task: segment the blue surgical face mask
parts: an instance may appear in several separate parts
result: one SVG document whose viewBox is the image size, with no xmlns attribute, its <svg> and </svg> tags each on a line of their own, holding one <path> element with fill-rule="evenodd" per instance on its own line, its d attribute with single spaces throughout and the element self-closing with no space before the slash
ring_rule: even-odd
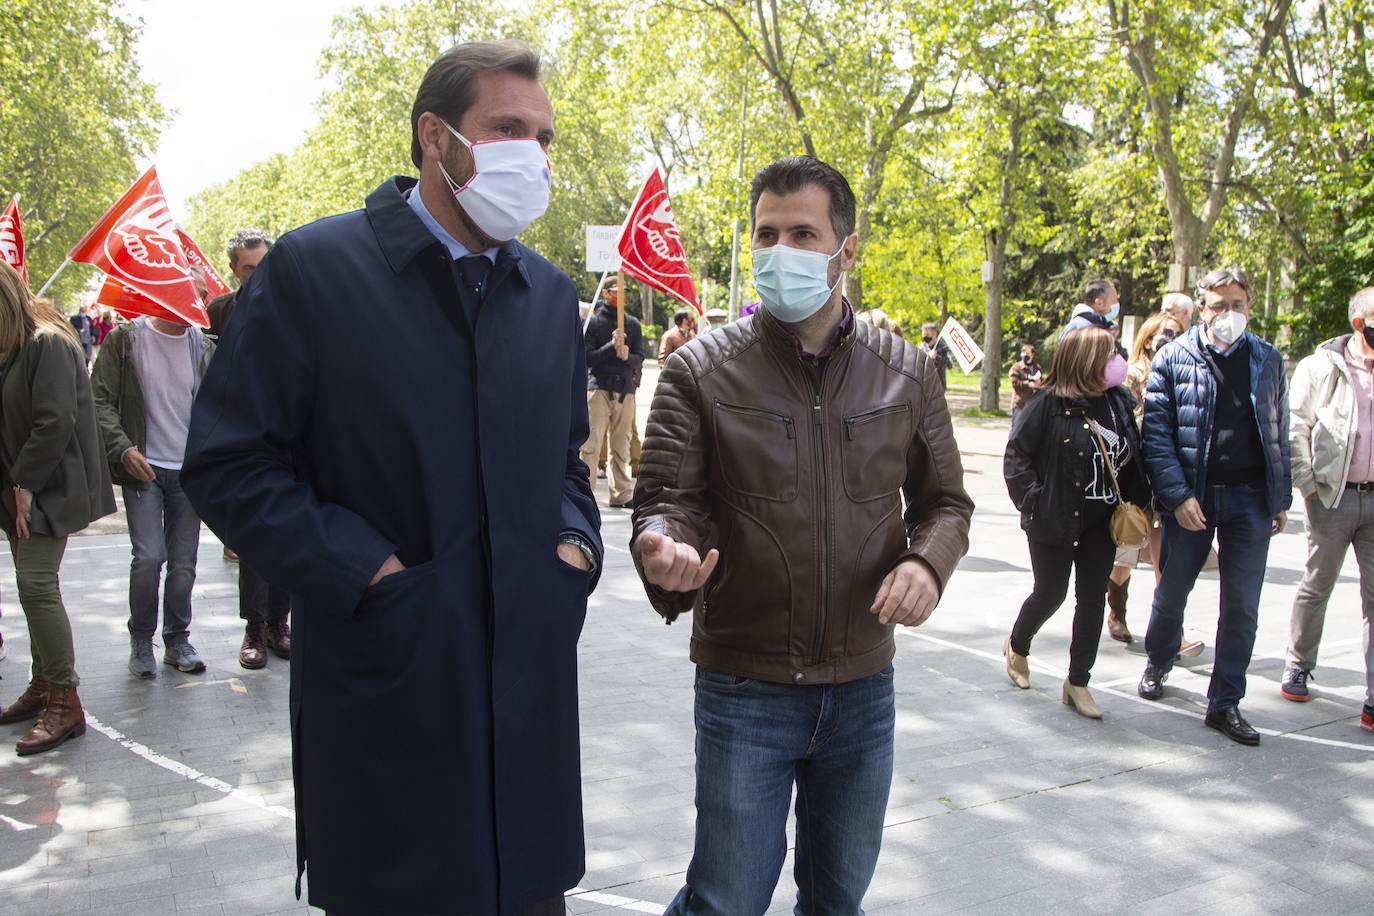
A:
<svg viewBox="0 0 1374 916">
<path fill-rule="evenodd" d="M 843 251 L 843 242 L 833 255 L 827 256 L 819 252 L 779 245 L 753 250 L 753 278 L 755 287 L 765 308 L 779 320 L 785 323 L 797 323 L 810 317 L 820 310 L 828 300 L 839 282 L 839 277 L 832 285 L 828 280 L 829 263 Z"/>
<path fill-rule="evenodd" d="M 1119 301 L 1111 305 L 1106 317 L 1109 321 L 1113 321 L 1118 317 L 1120 310 L 1120 305 Z"/>
</svg>

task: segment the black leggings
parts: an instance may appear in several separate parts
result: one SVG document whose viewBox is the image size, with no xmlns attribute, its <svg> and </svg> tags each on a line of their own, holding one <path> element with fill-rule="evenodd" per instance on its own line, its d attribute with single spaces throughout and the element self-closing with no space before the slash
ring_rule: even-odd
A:
<svg viewBox="0 0 1374 916">
<path fill-rule="evenodd" d="M 1106 587 L 1117 549 L 1109 533 L 1108 520 L 1104 518 L 1101 523 L 1082 529 L 1076 548 L 1068 543 L 1028 540 L 1034 578 L 1033 590 L 1023 604 L 1011 632 L 1011 648 L 1017 654 L 1029 656 L 1033 637 L 1059 608 L 1066 597 L 1070 571 L 1075 570 L 1075 608 L 1070 649 L 1069 682 L 1078 686 L 1087 686 L 1096 657 L 1103 625 Z"/>
</svg>

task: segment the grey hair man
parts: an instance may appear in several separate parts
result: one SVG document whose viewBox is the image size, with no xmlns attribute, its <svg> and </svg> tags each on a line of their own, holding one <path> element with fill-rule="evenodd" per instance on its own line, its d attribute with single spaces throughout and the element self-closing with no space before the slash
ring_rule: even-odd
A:
<svg viewBox="0 0 1374 916">
<path fill-rule="evenodd" d="M 1193 324 L 1194 302 L 1186 293 L 1178 292 L 1166 293 L 1162 300 L 1161 311 L 1175 319 L 1183 329 L 1187 329 Z"/>
<path fill-rule="evenodd" d="M 238 577 L 240 618 L 245 622 L 245 630 L 239 653 L 239 665 L 248 671 L 265 668 L 270 653 L 284 659 L 289 659 L 291 642 L 289 615 L 291 598 L 285 590 L 270 583 L 256 570 L 247 564 L 240 563 Z M 244 286 L 276 241 L 273 237 L 259 229 L 245 228 L 234 232 L 226 246 L 226 252 L 236 284 L 235 289 L 212 300 L 206 308 L 211 324 L 209 332 L 218 339 L 224 334 Z M 223 555 L 226 560 L 238 563 L 239 557 L 229 545 L 224 545 Z"/>
<path fill-rule="evenodd" d="M 1305 575 L 1295 597 L 1291 614 L 1291 640 L 1280 690 L 1283 697 L 1300 703 L 1309 700 L 1308 682 L 1316 665 L 1327 605 L 1349 547 L 1353 545 L 1360 571 L 1366 680 L 1366 691 L 1360 726 L 1374 733 L 1374 642 L 1370 639 L 1374 618 L 1374 394 L 1374 288 L 1360 289 L 1349 302 L 1349 332 L 1326 341 L 1300 362 L 1294 374 L 1290 396 L 1293 482 L 1305 499 L 1309 551 Z"/>
<path fill-rule="evenodd" d="M 273 237 L 260 229 L 246 228 L 237 231 L 230 238 L 226 246 L 226 252 L 232 273 L 237 283 L 237 288 L 212 300 L 207 307 L 211 324 L 208 332 L 218 338 L 223 335 L 244 285 L 276 241 Z"/>
</svg>

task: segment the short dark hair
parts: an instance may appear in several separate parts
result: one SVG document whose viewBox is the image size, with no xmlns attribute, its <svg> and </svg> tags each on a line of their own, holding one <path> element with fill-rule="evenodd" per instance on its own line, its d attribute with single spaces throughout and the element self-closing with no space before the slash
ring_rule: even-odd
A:
<svg viewBox="0 0 1374 916">
<path fill-rule="evenodd" d="M 236 266 L 239 252 L 264 245 L 270 249 L 275 244 L 275 239 L 264 231 L 252 227 L 239 230 L 232 235 L 227 243 L 226 251 L 230 267 Z"/>
<path fill-rule="evenodd" d="M 681 326 L 683 322 L 692 319 L 695 314 L 693 310 L 685 309 L 681 309 L 676 311 L 673 318 L 675 326 Z"/>
<path fill-rule="evenodd" d="M 845 239 L 854 232 L 856 207 L 855 197 L 849 184 L 842 174 L 828 164 L 809 156 L 795 156 L 776 161 L 760 170 L 752 180 L 750 191 L 750 219 L 753 226 L 759 199 L 765 191 L 781 195 L 794 193 L 809 185 L 814 185 L 826 191 L 830 200 L 829 213 L 832 228 L 838 241 Z"/>
<path fill-rule="evenodd" d="M 1196 300 L 1199 305 L 1204 301 L 1204 291 L 1214 290 L 1227 285 L 1238 285 L 1245 291 L 1247 300 L 1252 300 L 1253 296 L 1248 278 L 1239 267 L 1231 266 L 1213 270 L 1197 282 Z"/>
<path fill-rule="evenodd" d="M 1096 300 L 1105 298 L 1111 290 L 1115 288 L 1115 284 L 1111 280 L 1103 279 L 1095 279 L 1088 282 L 1085 287 L 1083 295 L 1083 304 L 1090 305 Z"/>
<path fill-rule="evenodd" d="M 429 67 L 417 91 L 411 115 L 412 132 L 411 159 L 418 169 L 422 164 L 422 153 L 418 135 L 418 120 L 423 113 L 432 112 L 455 127 L 465 113 L 475 102 L 477 77 L 485 73 L 509 72 L 538 81 L 541 75 L 541 64 L 538 52 L 525 43 L 513 40 L 495 42 L 475 42 L 456 45 L 445 52 Z"/>
</svg>

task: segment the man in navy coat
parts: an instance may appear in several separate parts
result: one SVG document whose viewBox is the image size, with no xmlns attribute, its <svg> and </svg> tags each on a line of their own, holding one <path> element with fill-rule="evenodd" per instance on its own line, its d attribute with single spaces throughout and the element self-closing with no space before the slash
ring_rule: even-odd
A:
<svg viewBox="0 0 1374 916">
<path fill-rule="evenodd" d="M 578 448 L 588 433 L 584 360 L 575 288 L 563 273 L 513 239 L 547 204 L 553 119 L 535 53 L 521 44 L 458 45 L 437 59 L 423 79 L 412 112 L 412 154 L 420 179 L 391 178 L 369 196 L 363 210 L 321 220 L 280 238 L 247 285 L 195 407 L 183 482 L 209 526 L 268 580 L 292 592 L 294 612 L 291 705 L 299 872 L 309 867 L 309 903 L 334 913 L 562 914 L 564 893 L 584 874 L 575 648 L 600 562 L 599 517 Z M 537 354 L 526 351 L 534 327 L 551 329 Z"/>
</svg>

